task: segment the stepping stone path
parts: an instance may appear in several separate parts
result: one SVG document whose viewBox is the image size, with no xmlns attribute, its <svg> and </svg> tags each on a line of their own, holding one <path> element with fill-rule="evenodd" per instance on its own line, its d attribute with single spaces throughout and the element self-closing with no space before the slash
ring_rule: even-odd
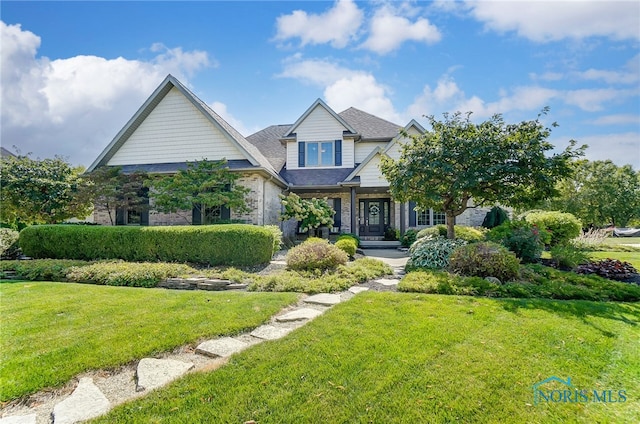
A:
<svg viewBox="0 0 640 424">
<path fill-rule="evenodd" d="M 187 352 L 171 354 L 172 359 L 145 358 L 139 361 L 136 371 L 137 384 L 126 369 L 107 378 L 117 383 L 117 387 L 111 387 L 104 393 L 97 387 L 92 378 L 82 377 L 71 395 L 65 394 L 56 395 L 38 394 L 33 396 L 32 406 L 16 405 L 0 409 L 0 424 L 38 424 L 43 423 L 64 424 L 79 423 L 104 414 L 118 404 L 144 394 L 153 389 L 160 387 L 190 371 L 197 370 L 211 370 L 213 366 L 223 365 L 219 358 L 225 358 L 254 344 L 283 337 L 293 330 L 302 326 L 336 304 L 370 288 L 362 286 L 354 286 L 344 293 L 338 294 L 319 294 L 305 298 L 294 308 L 272 318 L 271 322 L 255 329 L 250 333 L 231 338 L 227 337 L 205 341 L 196 348 L 195 354 Z M 159 287 L 187 290 L 231 290 L 244 289 L 247 285 L 231 283 L 227 280 L 222 280 L 199 278 L 169 279 L 161 283 Z M 382 278 L 373 281 L 383 286 L 396 286 L 404 273 L 404 268 L 393 263 L 394 275 L 398 278 Z M 101 371 L 93 373 L 99 381 Z M 282 261 L 272 261 L 276 264 L 287 264 Z"/>
<path fill-rule="evenodd" d="M 136 368 L 135 377 L 127 376 L 128 369 L 111 376 L 110 380 L 118 382 L 118 387 L 113 387 L 103 393 L 90 377 L 82 377 L 71 394 L 52 395 L 44 402 L 34 402 L 32 407 L 16 405 L 0 409 L 0 424 L 36 424 L 43 423 L 64 424 L 80 423 L 105 413 L 118 404 L 163 386 L 173 380 L 191 371 L 207 369 L 213 365 L 221 365 L 220 360 L 260 342 L 279 339 L 317 317 L 334 305 L 368 289 L 364 287 L 352 287 L 349 291 L 339 294 L 322 294 L 306 297 L 295 307 L 287 309 L 284 313 L 273 317 L 270 323 L 260 326 L 249 333 L 233 337 L 226 337 L 205 341 L 199 344 L 194 352 L 169 354 L 170 358 L 145 358 L 140 360 Z M 163 284 L 168 288 L 194 290 L 218 290 L 241 289 L 228 281 L 194 278 L 168 280 Z M 92 374 L 96 380 L 104 380 L 98 371 Z"/>
</svg>

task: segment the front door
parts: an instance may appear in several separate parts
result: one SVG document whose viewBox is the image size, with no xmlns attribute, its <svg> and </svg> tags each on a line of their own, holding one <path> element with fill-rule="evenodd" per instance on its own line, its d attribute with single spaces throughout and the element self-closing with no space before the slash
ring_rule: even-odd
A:
<svg viewBox="0 0 640 424">
<path fill-rule="evenodd" d="M 389 199 L 362 199 L 359 203 L 359 213 L 360 223 L 359 234 L 362 236 L 383 236 L 385 231 L 385 227 L 389 222 Z"/>
</svg>

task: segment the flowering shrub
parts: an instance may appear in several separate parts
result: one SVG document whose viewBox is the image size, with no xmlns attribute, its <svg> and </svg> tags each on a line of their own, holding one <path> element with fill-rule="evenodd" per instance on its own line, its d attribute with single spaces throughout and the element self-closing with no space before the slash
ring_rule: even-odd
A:
<svg viewBox="0 0 640 424">
<path fill-rule="evenodd" d="M 284 211 L 281 215 L 281 220 L 295 219 L 297 221 L 301 222 L 300 228 L 303 232 L 323 226 L 332 227 L 334 222 L 333 217 L 335 213 L 334 209 L 328 204 L 326 199 L 303 199 L 294 193 L 290 193 L 288 196 L 280 195 L 281 203 L 284 207 Z"/>
<path fill-rule="evenodd" d="M 581 221 L 572 214 L 554 211 L 534 211 L 526 214 L 524 218 L 527 222 L 535 225 L 541 229 L 545 229 L 549 232 L 551 236 L 549 241 L 544 240 L 545 245 L 553 246 L 567 243 L 572 239 L 577 237 L 581 234 L 582 226 Z"/>
<path fill-rule="evenodd" d="M 424 268 L 433 269 L 444 269 L 449 263 L 449 257 L 455 249 L 466 244 L 465 240 L 458 239 L 452 240 L 441 237 L 436 237 L 429 236 L 418 239 L 409 249 L 410 257 L 406 266 L 407 271 Z"/>
<path fill-rule="evenodd" d="M 312 237 L 308 239 L 300 245 L 293 248 L 288 252 L 286 259 L 288 269 L 301 271 L 320 270 L 327 270 L 335 268 L 346 263 L 348 259 L 348 255 L 341 249 L 331 244 L 326 240 Z"/>
<path fill-rule="evenodd" d="M 544 246 L 544 239 L 550 239 L 550 235 L 544 230 L 539 230 L 537 226 L 531 224 L 523 220 L 518 221 L 508 221 L 490 230 L 486 237 L 490 241 L 496 242 L 501 244 L 514 253 L 525 263 L 532 263 L 537 261 L 541 256 Z"/>
</svg>

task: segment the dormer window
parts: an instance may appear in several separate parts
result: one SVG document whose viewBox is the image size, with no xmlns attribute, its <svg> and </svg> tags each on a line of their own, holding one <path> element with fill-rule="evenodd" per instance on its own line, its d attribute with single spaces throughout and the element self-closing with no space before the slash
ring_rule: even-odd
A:
<svg viewBox="0 0 640 424">
<path fill-rule="evenodd" d="M 298 143 L 298 162 L 299 167 L 319 167 L 342 166 L 342 140 L 337 140 L 333 141 L 303 142 Z"/>
</svg>

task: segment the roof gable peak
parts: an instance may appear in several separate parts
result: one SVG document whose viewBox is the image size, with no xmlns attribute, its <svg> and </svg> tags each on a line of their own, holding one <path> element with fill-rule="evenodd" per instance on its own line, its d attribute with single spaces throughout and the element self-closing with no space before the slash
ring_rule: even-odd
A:
<svg viewBox="0 0 640 424">
<path fill-rule="evenodd" d="M 357 131 L 331 108 L 320 98 L 318 98 L 298 119 L 284 135 L 283 138 L 287 138 L 292 137 L 296 130 L 300 125 L 317 107 L 321 107 L 325 110 L 349 132 L 353 134 L 357 134 Z"/>
</svg>

